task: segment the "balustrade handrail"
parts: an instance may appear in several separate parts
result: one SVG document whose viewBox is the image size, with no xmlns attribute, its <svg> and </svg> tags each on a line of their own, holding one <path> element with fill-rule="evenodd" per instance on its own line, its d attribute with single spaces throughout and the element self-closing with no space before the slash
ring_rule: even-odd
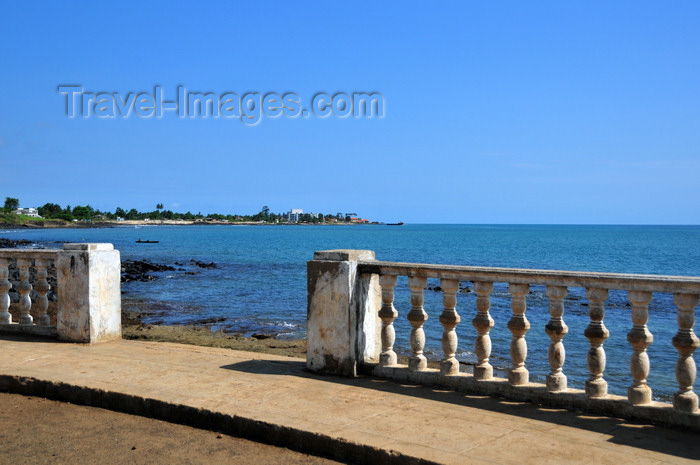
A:
<svg viewBox="0 0 700 465">
<path fill-rule="evenodd" d="M 4 249 L 0 248 L 0 258 L 35 258 L 54 259 L 60 251 L 60 249 Z"/>
<path fill-rule="evenodd" d="M 360 273 L 368 273 L 384 275 L 416 276 L 434 278 L 455 279 L 463 281 L 503 282 L 517 284 L 529 284 L 611 289 L 700 294 L 700 277 L 591 272 L 555 270 L 506 268 L 394 262 L 374 260 L 370 261 L 358 261 L 358 269 Z"/>
</svg>

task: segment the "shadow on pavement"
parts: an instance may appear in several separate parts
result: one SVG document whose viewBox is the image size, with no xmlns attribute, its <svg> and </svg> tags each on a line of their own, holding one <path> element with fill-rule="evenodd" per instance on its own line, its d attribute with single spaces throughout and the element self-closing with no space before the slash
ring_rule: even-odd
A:
<svg viewBox="0 0 700 465">
<path fill-rule="evenodd" d="M 471 395 L 454 391 L 409 384 L 405 384 L 390 380 L 366 376 L 355 378 L 347 378 L 329 375 L 321 375 L 307 371 L 303 361 L 265 360 L 251 360 L 223 366 L 222 369 L 265 375 L 280 375 L 295 376 L 343 385 L 394 393 L 398 395 L 409 396 L 471 408 L 479 409 L 502 414 L 574 428 L 578 428 L 608 436 L 607 442 L 638 448 L 678 457 L 694 460 L 700 459 L 700 442 L 696 433 L 647 424 L 640 424 L 621 419 L 556 408 L 545 408 L 532 403 L 512 401 L 481 395 Z"/>
</svg>

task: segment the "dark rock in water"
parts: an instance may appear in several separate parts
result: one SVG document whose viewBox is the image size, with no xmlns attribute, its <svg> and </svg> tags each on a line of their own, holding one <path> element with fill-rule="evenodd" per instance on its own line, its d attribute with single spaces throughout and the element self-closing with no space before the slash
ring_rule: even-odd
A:
<svg viewBox="0 0 700 465">
<path fill-rule="evenodd" d="M 121 265 L 122 281 L 124 283 L 132 281 L 152 281 L 157 280 L 155 276 L 148 274 L 149 272 L 175 271 L 174 267 L 162 264 L 156 264 L 146 260 L 124 260 Z"/>
<path fill-rule="evenodd" d="M 198 275 L 202 271 L 187 271 L 179 261 L 174 263 L 181 267 L 177 268 L 167 265 L 154 263 L 148 260 L 145 259 L 141 260 L 124 260 L 121 265 L 122 279 L 122 283 L 134 281 L 155 281 L 157 277 L 148 273 L 170 271 L 180 271 L 187 275 Z M 189 264 L 202 269 L 209 269 L 218 268 L 214 262 L 207 263 L 192 259 Z"/>
<path fill-rule="evenodd" d="M 146 274 L 140 274 L 136 275 L 132 274 L 124 274 L 121 279 L 122 283 L 125 283 L 133 281 L 139 281 L 144 282 L 155 281 L 156 277 L 152 275 Z"/>
<path fill-rule="evenodd" d="M 147 260 L 126 260 L 122 262 L 122 272 L 129 273 L 143 273 L 147 272 L 168 271 L 175 271 L 174 267 L 166 265 L 153 263 Z"/>
<path fill-rule="evenodd" d="M 213 261 L 209 263 L 202 262 L 197 260 L 191 259 L 189 263 L 193 264 L 198 267 L 208 269 L 212 269 L 217 268 L 217 266 Z"/>
<path fill-rule="evenodd" d="M 17 240 L 13 240 L 4 238 L 0 238 L 0 248 L 15 248 L 19 246 L 24 246 L 32 244 L 32 242 L 28 240 L 22 240 L 24 239 Z"/>
<path fill-rule="evenodd" d="M 273 334 L 266 334 L 256 333 L 251 335 L 251 337 L 259 340 L 266 339 L 271 339 L 275 338 L 275 335 Z"/>
<path fill-rule="evenodd" d="M 210 324 L 219 323 L 224 321 L 227 319 L 224 317 L 211 317 L 213 318 L 209 318 L 198 320 L 193 323 L 197 324 L 206 325 Z"/>
</svg>

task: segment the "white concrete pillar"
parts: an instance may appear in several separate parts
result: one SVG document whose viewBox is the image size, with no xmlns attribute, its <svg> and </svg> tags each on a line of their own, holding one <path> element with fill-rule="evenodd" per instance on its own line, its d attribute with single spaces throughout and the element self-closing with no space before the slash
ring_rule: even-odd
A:
<svg viewBox="0 0 700 465">
<path fill-rule="evenodd" d="M 60 340 L 85 343 L 103 342 L 121 338 L 121 304 L 120 281 L 121 268 L 119 251 L 115 250 L 112 244 L 94 243 L 64 244 L 63 250 L 59 251 L 56 261 L 58 297 L 57 308 L 57 332 Z"/>
<path fill-rule="evenodd" d="M 381 321 L 378 315 L 381 304 L 378 275 L 359 275 L 357 271 L 358 260 L 375 260 L 375 252 L 367 250 L 330 250 L 315 252 L 313 260 L 307 262 L 308 305 L 307 310 L 307 368 L 312 371 L 345 376 L 356 376 L 358 362 L 378 362 L 381 349 Z"/>
</svg>

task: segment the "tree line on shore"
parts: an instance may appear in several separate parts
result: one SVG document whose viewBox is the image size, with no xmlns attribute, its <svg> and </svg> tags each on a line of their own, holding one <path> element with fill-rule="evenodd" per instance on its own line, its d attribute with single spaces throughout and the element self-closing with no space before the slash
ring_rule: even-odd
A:
<svg viewBox="0 0 700 465">
<path fill-rule="evenodd" d="M 154 211 L 141 212 L 133 208 L 128 210 L 118 207 L 112 212 L 96 209 L 89 205 L 83 206 L 79 205 L 62 207 L 54 203 L 47 203 L 37 208 L 37 213 L 44 219 L 50 220 L 54 219 L 68 221 L 108 221 L 131 220 L 179 220 L 186 221 L 209 220 L 235 222 L 283 223 L 288 221 L 287 215 L 283 213 L 272 213 L 268 206 L 263 206 L 259 212 L 251 215 L 224 214 L 212 213 L 204 215 L 200 212 L 194 214 L 189 211 L 185 213 L 180 213 L 164 209 L 163 203 L 158 203 Z M 299 215 L 298 223 L 351 222 L 351 215 L 339 213 L 326 215 L 305 213 Z M 13 222 L 14 217 L 21 216 L 11 213 L 19 208 L 19 199 L 10 197 L 6 197 L 2 212 L 4 222 Z"/>
</svg>

